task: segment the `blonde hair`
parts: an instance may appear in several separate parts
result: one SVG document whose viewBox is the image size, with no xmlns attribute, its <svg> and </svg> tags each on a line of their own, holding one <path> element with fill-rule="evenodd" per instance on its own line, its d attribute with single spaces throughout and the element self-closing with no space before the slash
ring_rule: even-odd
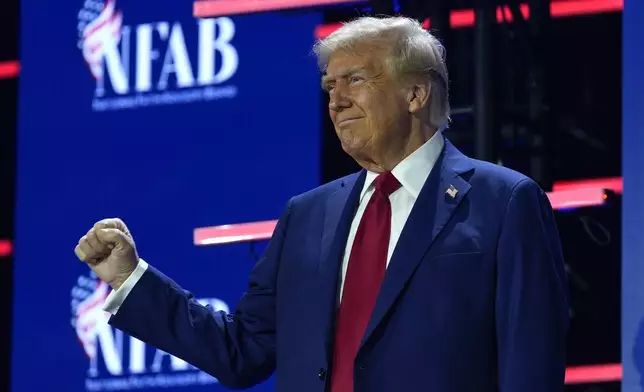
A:
<svg viewBox="0 0 644 392">
<path fill-rule="evenodd" d="M 316 42 L 312 49 L 317 57 L 319 67 L 324 73 L 332 54 L 339 50 L 352 51 L 355 45 L 367 43 L 386 44 L 391 52 L 385 61 L 392 75 L 398 78 L 412 77 L 427 83 L 431 88 L 429 109 L 431 125 L 437 129 L 447 128 L 450 121 L 450 111 L 447 68 L 445 61 L 445 49 L 441 43 L 416 20 L 404 17 L 388 17 L 384 18 L 362 17 L 346 23 L 342 27 L 323 39 Z"/>
</svg>

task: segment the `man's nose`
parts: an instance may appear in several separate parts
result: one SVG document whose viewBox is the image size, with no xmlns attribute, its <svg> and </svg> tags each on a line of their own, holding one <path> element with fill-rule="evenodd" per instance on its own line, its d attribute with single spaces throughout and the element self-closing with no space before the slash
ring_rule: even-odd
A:
<svg viewBox="0 0 644 392">
<path fill-rule="evenodd" d="M 344 91 L 336 86 L 330 93 L 329 98 L 329 109 L 336 112 L 340 111 L 351 106 L 351 102 Z"/>
</svg>

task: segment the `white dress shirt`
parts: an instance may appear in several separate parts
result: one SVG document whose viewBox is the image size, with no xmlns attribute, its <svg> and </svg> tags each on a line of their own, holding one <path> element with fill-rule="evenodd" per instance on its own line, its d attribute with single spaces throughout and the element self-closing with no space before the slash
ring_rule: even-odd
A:
<svg viewBox="0 0 644 392">
<path fill-rule="evenodd" d="M 424 184 L 435 164 L 444 146 L 444 139 L 442 134 L 439 130 L 432 138 L 398 164 L 391 172 L 400 183 L 401 187 L 389 196 L 392 209 L 391 229 L 387 260 L 388 265 L 401 233 Z M 360 197 L 358 208 L 351 225 L 343 258 L 339 298 L 341 298 L 351 251 L 358 227 L 367 205 L 375 189 L 375 180 L 379 173 L 368 171 Z M 147 269 L 148 265 L 144 260 L 140 259 L 136 269 L 118 290 L 113 290 L 108 296 L 103 307 L 104 310 L 112 314 L 116 313 L 128 295 Z"/>
<path fill-rule="evenodd" d="M 392 171 L 393 176 L 400 182 L 401 187 L 389 196 L 392 211 L 391 228 L 387 259 L 388 266 L 399 238 L 415 203 L 422 189 L 444 146 L 444 138 L 440 131 L 434 134 L 432 138 L 398 164 Z M 360 197 L 358 208 L 351 225 L 346 245 L 343 259 L 339 298 L 341 298 L 353 243 L 361 220 L 367 205 L 375 190 L 375 183 L 378 173 L 368 171 Z"/>
</svg>

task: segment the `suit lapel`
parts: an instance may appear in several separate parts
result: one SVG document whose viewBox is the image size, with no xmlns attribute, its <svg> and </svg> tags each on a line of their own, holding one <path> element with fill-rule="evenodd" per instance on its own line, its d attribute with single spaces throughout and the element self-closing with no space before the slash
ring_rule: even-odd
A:
<svg viewBox="0 0 644 392">
<path fill-rule="evenodd" d="M 356 175 L 345 181 L 338 190 L 328 198 L 325 212 L 324 225 L 321 243 L 321 251 L 319 263 L 320 277 L 320 289 L 321 309 L 326 336 L 325 344 L 328 356 L 332 347 L 332 342 L 334 331 L 334 324 L 337 305 L 338 285 L 343 256 L 352 221 L 358 206 L 359 198 L 365 181 L 366 171 L 363 170 Z"/>
<path fill-rule="evenodd" d="M 470 184 L 459 175 L 473 168 L 467 157 L 463 155 L 446 139 L 444 149 L 424 185 L 404 227 L 389 264 L 374 310 L 363 339 L 362 344 L 366 342 L 393 304 L 438 235 L 454 213 L 457 208 L 470 189 Z"/>
</svg>

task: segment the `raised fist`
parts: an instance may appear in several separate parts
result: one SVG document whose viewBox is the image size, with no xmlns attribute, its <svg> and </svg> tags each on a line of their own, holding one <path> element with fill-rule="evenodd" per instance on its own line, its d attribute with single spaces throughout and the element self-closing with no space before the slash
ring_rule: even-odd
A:
<svg viewBox="0 0 644 392">
<path fill-rule="evenodd" d="M 96 223 L 88 233 L 80 239 L 75 249 L 75 253 L 81 261 L 87 263 L 100 279 L 109 284 L 115 291 L 120 287 L 136 268 L 139 259 L 132 236 L 123 221 L 117 218 L 102 220 Z"/>
</svg>

